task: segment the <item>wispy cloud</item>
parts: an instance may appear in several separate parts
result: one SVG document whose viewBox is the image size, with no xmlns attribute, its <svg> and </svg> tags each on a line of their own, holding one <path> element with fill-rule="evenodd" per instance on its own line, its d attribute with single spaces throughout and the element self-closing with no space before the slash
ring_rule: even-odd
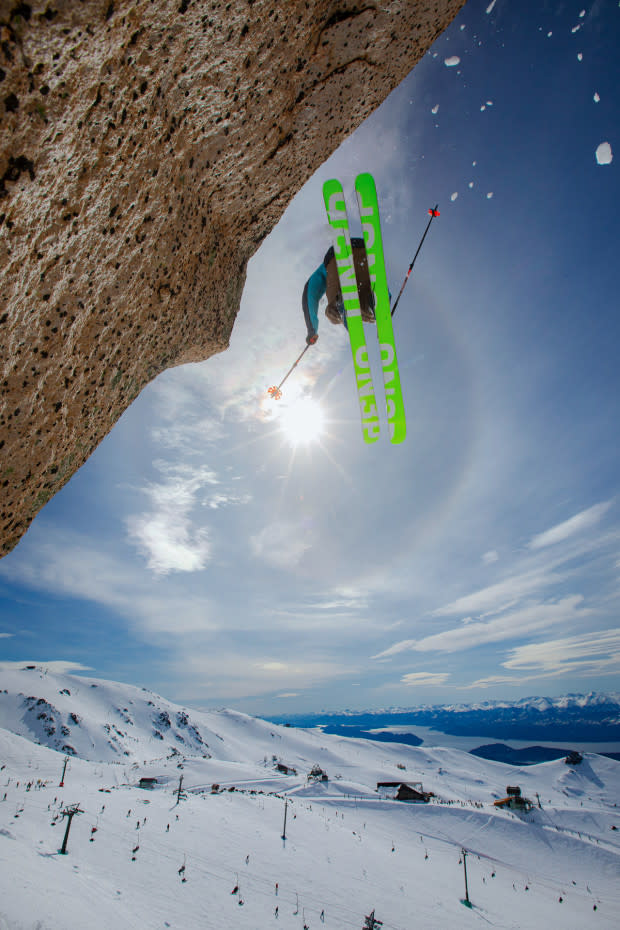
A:
<svg viewBox="0 0 620 930">
<path fill-rule="evenodd" d="M 109 608 L 129 620 L 137 633 L 164 634 L 168 637 L 217 629 L 210 600 L 207 596 L 195 594 L 186 587 L 163 578 L 154 580 L 152 575 L 119 554 L 94 545 L 89 539 L 75 533 L 56 531 L 53 535 L 53 541 L 40 542 L 35 531 L 30 534 L 27 558 L 16 559 L 11 563 L 10 582 L 26 585 L 30 588 L 66 597 L 75 597 Z M 8 565 L 0 561 L 0 575 L 8 577 Z"/>
<path fill-rule="evenodd" d="M 344 610 L 354 611 L 365 610 L 368 608 L 368 600 L 367 596 L 363 595 L 357 597 L 353 595 L 339 597 L 337 596 L 323 600 L 317 599 L 311 602 L 312 609 L 321 611 Z"/>
<path fill-rule="evenodd" d="M 188 464 L 173 466 L 163 463 L 158 463 L 159 470 L 164 473 L 164 481 L 153 483 L 140 490 L 151 500 L 151 509 L 143 514 L 126 517 L 126 524 L 130 538 L 147 560 L 148 567 L 156 573 L 163 574 L 172 571 L 195 571 L 203 569 L 209 559 L 211 550 L 208 529 L 204 526 L 193 526 L 193 513 L 196 506 L 198 493 L 208 485 L 218 484 L 215 474 L 202 466 L 194 468 Z"/>
<path fill-rule="evenodd" d="M 295 618 L 296 621 L 310 620 L 313 626 L 319 626 L 336 621 L 347 625 L 355 623 L 359 625 L 367 623 L 373 615 L 373 625 L 377 628 L 383 628 L 385 624 L 371 611 L 369 596 L 365 593 L 355 594 L 345 589 L 324 590 L 320 596 L 309 595 L 301 596 L 299 591 L 295 591 L 289 602 L 271 609 L 272 615 L 290 618 Z M 390 627 L 397 625 L 391 622 Z"/>
<path fill-rule="evenodd" d="M 608 630 L 592 632 L 575 636 L 526 644 L 512 649 L 507 660 L 503 662 L 502 666 L 514 672 L 521 672 L 525 674 L 494 675 L 476 680 L 468 688 L 486 688 L 504 684 L 519 685 L 542 679 L 562 677 L 569 674 L 574 677 L 617 675 L 620 673 L 620 627 Z"/>
<path fill-rule="evenodd" d="M 586 673 L 610 673 L 620 671 L 620 627 L 607 630 L 590 632 L 580 635 L 547 641 L 527 644 L 512 649 L 508 659 L 502 663 L 504 667 L 513 670 L 535 671 L 554 674 L 567 672 Z"/>
<path fill-rule="evenodd" d="M 0 633 L 0 638 L 9 638 L 13 636 L 15 634 L 9 633 Z"/>
<path fill-rule="evenodd" d="M 193 572 L 203 569 L 209 560 L 211 549 L 208 530 L 204 527 L 192 529 L 185 513 L 167 510 L 160 512 L 128 517 L 126 521 L 130 539 L 136 543 L 139 552 L 146 557 L 148 566 L 154 573 L 165 574 L 171 571 Z"/>
<path fill-rule="evenodd" d="M 225 433 L 222 422 L 211 417 L 192 418 L 188 423 L 181 419 L 176 422 L 153 428 L 151 432 L 152 439 L 161 447 L 174 450 L 177 455 L 181 452 L 190 453 L 205 446 L 223 440 Z"/>
<path fill-rule="evenodd" d="M 189 692 L 209 700 L 237 698 L 277 693 L 297 693 L 360 674 L 360 667 L 353 662 L 349 665 L 338 661 L 328 655 L 308 654 L 290 659 L 269 657 L 257 658 L 248 653 L 220 650 L 215 657 L 206 652 L 194 651 L 190 654 L 181 649 L 177 649 L 177 659 L 184 683 Z"/>
<path fill-rule="evenodd" d="M 470 685 L 463 685 L 463 690 L 473 690 L 477 688 L 491 688 L 500 685 L 519 685 L 539 678 L 539 676 L 526 676 L 520 677 L 503 675 L 493 675 L 475 680 Z"/>
<path fill-rule="evenodd" d="M 407 639 L 398 642 L 373 656 L 370 658 L 377 659 L 381 659 L 391 657 L 400 653 L 408 651 L 412 651 L 416 649 L 417 640 L 411 639 Z"/>
<path fill-rule="evenodd" d="M 528 544 L 530 549 L 535 550 L 559 543 L 579 533 L 592 528 L 597 525 L 613 504 L 613 499 L 595 505 L 578 513 L 570 518 L 533 537 Z"/>
<path fill-rule="evenodd" d="M 299 564 L 305 552 L 312 547 L 312 538 L 305 526 L 285 521 L 275 521 L 265 527 L 257 534 L 250 538 L 250 547 L 254 556 L 278 568 L 289 569 Z"/>
<path fill-rule="evenodd" d="M 617 546 L 617 531 L 600 532 L 599 524 L 613 502 L 607 501 L 589 509 L 535 537 L 524 553 L 517 557 L 514 568 L 522 568 L 493 585 L 477 590 L 433 611 L 433 618 L 460 616 L 458 623 L 436 633 L 397 642 L 376 657 L 389 658 L 404 652 L 458 653 L 495 644 L 505 645 L 501 671 L 479 678 L 466 688 L 487 688 L 505 685 L 519 685 L 544 678 L 611 674 L 619 669 L 615 634 L 587 633 L 595 617 L 599 619 L 608 613 L 610 600 L 617 601 L 617 595 L 606 587 Z M 573 592 L 576 585 L 587 584 L 594 571 L 600 580 L 597 591 L 586 596 Z M 574 635 L 561 639 L 539 640 L 554 626 Z"/>
<path fill-rule="evenodd" d="M 155 464 L 163 476 L 163 481 L 152 483 L 141 489 L 150 501 L 152 507 L 144 513 L 131 515 L 125 521 L 130 539 L 147 560 L 148 568 L 157 574 L 166 574 L 170 572 L 192 572 L 202 570 L 211 558 L 212 547 L 210 530 L 205 524 L 200 508 L 217 509 L 229 504 L 245 503 L 250 499 L 248 495 L 231 494 L 218 488 L 217 492 L 207 493 L 206 489 L 221 484 L 216 474 L 204 466 L 194 466 L 188 463 L 174 464 L 159 462 Z"/>
<path fill-rule="evenodd" d="M 433 611 L 433 616 L 451 616 L 457 614 L 472 615 L 479 615 L 485 612 L 496 612 L 516 603 L 525 597 L 538 593 L 546 587 L 565 581 L 567 576 L 545 568 L 537 567 L 536 568 L 511 576 L 497 583 L 464 596 Z"/>
<path fill-rule="evenodd" d="M 445 684 L 450 677 L 450 673 L 439 673 L 417 672 L 404 675 L 401 679 L 401 683 L 410 686 L 424 687 L 429 686 L 439 686 Z"/>
<path fill-rule="evenodd" d="M 459 626 L 415 640 L 404 640 L 395 644 L 373 658 L 383 658 L 407 651 L 430 652 L 455 652 L 503 641 L 529 636 L 556 624 L 566 624 L 581 621 L 593 613 L 592 609 L 580 606 L 584 600 L 581 595 L 572 595 L 556 601 L 534 603 L 516 610 L 509 611 L 488 621 L 474 621 L 467 617 Z"/>
<path fill-rule="evenodd" d="M 416 651 L 430 651 L 453 652 L 497 642 L 528 636 L 556 624 L 565 624 L 581 621 L 592 613 L 592 609 L 581 606 L 584 599 L 582 595 L 572 595 L 553 602 L 540 602 L 505 613 L 491 620 L 467 622 L 455 628 L 425 637 L 417 642 L 414 647 Z"/>
<path fill-rule="evenodd" d="M 568 584 L 575 585 L 576 579 L 586 577 L 593 558 L 610 559 L 612 548 L 617 552 L 618 532 L 615 527 L 602 532 L 598 524 L 613 504 L 611 500 L 596 505 L 538 535 L 532 537 L 526 547 L 513 553 L 512 560 L 505 558 L 499 563 L 495 549 L 485 553 L 481 560 L 490 568 L 497 563 L 502 566 L 504 577 L 495 583 L 475 590 L 433 610 L 431 616 L 438 617 L 462 616 L 477 619 L 503 612 L 510 608 L 522 605 L 529 599 L 543 600 L 548 589 L 560 590 Z"/>
</svg>

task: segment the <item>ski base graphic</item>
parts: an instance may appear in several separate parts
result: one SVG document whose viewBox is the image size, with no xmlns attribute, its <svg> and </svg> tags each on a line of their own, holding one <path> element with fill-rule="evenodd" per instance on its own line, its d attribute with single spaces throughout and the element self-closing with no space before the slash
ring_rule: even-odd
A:
<svg viewBox="0 0 620 930">
<path fill-rule="evenodd" d="M 375 313 L 384 382 L 387 417 L 390 440 L 394 445 L 403 442 L 406 436 L 406 421 L 392 323 L 375 182 L 371 175 L 366 173 L 356 178 L 356 190 L 371 282 L 375 296 Z M 333 179 L 323 184 L 323 196 L 329 222 L 332 229 L 333 244 L 348 327 L 362 422 L 363 437 L 367 443 L 375 442 L 379 437 L 380 426 L 359 300 L 344 193 L 340 181 Z"/>
<path fill-rule="evenodd" d="M 356 178 L 355 186 L 369 267 L 376 300 L 375 309 L 377 336 L 380 347 L 390 442 L 396 444 L 403 442 L 406 436 L 406 422 L 393 329 L 385 265 L 377 194 L 374 179 L 368 172 Z"/>
<path fill-rule="evenodd" d="M 373 443 L 379 439 L 380 427 L 369 359 L 361 315 L 360 303 L 356 280 L 344 192 L 340 182 L 336 179 L 325 182 L 323 189 L 323 196 L 329 222 L 332 229 L 333 242 L 349 335 L 361 415 L 363 437 L 366 443 Z"/>
</svg>

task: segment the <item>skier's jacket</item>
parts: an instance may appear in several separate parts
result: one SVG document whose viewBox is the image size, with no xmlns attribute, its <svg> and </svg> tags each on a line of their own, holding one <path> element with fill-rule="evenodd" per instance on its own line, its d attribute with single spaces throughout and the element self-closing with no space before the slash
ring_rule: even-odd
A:
<svg viewBox="0 0 620 930">
<path fill-rule="evenodd" d="M 326 254 L 322 263 L 310 277 L 305 285 L 302 297 L 302 305 L 309 338 L 318 333 L 318 309 L 321 298 L 327 296 L 326 316 L 333 324 L 346 323 L 337 267 L 333 246 Z M 367 322 L 375 322 L 374 310 L 375 300 L 370 279 L 364 242 L 363 238 L 352 238 L 351 242 L 355 272 L 360 302 L 362 319 Z"/>
</svg>

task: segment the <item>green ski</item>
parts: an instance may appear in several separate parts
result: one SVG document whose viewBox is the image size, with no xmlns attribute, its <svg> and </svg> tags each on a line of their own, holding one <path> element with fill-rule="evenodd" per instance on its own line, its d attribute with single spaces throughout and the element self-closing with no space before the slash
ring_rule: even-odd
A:
<svg viewBox="0 0 620 930">
<path fill-rule="evenodd" d="M 365 173 L 358 176 L 355 184 L 371 280 L 375 293 L 376 304 L 375 309 L 377 336 L 380 347 L 390 441 L 394 444 L 402 443 L 406 436 L 406 421 L 393 330 L 389 294 L 386 275 L 376 186 L 371 174 Z"/>
<path fill-rule="evenodd" d="M 380 427 L 370 365 L 361 314 L 344 193 L 339 180 L 333 179 L 325 182 L 323 186 L 323 196 L 329 222 L 332 229 L 333 242 L 350 341 L 361 414 L 363 436 L 366 443 L 374 443 L 379 437 Z"/>
</svg>

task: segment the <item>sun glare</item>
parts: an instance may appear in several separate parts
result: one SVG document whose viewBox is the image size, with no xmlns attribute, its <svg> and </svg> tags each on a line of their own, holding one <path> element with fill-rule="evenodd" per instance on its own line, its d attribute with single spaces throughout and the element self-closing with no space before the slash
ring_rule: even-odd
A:
<svg viewBox="0 0 620 930">
<path fill-rule="evenodd" d="M 294 446 L 312 443 L 324 433 L 325 421 L 324 413 L 319 403 L 311 398 L 302 398 L 283 408 L 278 418 L 282 430 L 289 443 Z"/>
</svg>

